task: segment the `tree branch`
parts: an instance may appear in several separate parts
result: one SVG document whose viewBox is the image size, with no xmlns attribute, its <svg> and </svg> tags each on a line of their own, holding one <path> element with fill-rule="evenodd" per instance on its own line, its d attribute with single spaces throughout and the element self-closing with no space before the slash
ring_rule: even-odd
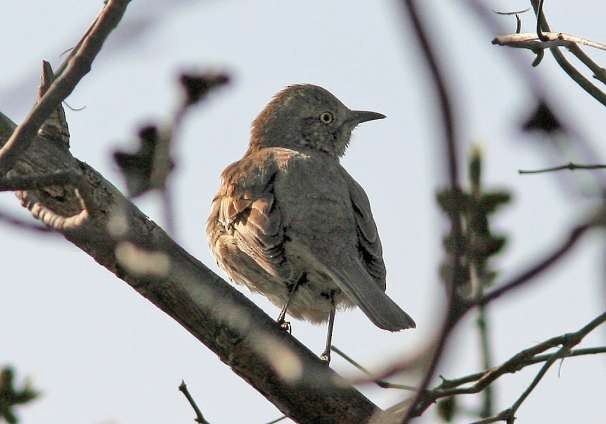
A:
<svg viewBox="0 0 606 424">
<path fill-rule="evenodd" d="M 606 165 L 602 164 L 585 165 L 581 164 L 577 164 L 570 162 L 564 165 L 553 167 L 535 170 L 518 170 L 518 174 L 534 174 L 551 172 L 563 170 L 568 170 L 572 171 L 580 169 L 587 170 L 602 169 L 606 169 Z"/>
<path fill-rule="evenodd" d="M 481 298 L 477 300 L 476 304 L 481 305 L 485 305 L 493 301 L 509 291 L 516 289 L 532 280 L 536 276 L 550 267 L 570 251 L 588 230 L 595 226 L 601 215 L 605 212 L 601 210 L 596 216 L 596 222 L 590 222 L 578 225 L 571 230 L 567 237 L 561 245 L 556 247 L 551 253 L 518 275 L 518 276 L 487 293 Z"/>
<path fill-rule="evenodd" d="M 20 154 L 28 149 L 35 137 L 36 133 L 49 116 L 65 98 L 69 96 L 81 79 L 90 71 L 92 62 L 100 50 L 104 42 L 112 30 L 116 27 L 123 15 L 130 0 L 108 0 L 99 14 L 93 25 L 73 55 L 69 57 L 64 72 L 58 75 L 56 80 L 52 83 L 44 95 L 36 104 L 22 123 L 15 130 L 0 150 L 0 176 L 4 175 L 12 168 Z"/>
<path fill-rule="evenodd" d="M 182 392 L 186 398 L 188 402 L 194 411 L 196 418 L 193 420 L 197 423 L 202 424 L 210 424 L 204 417 L 197 404 L 189 392 L 188 387 L 183 380 L 177 389 Z"/>
<path fill-rule="evenodd" d="M 403 0 L 402 4 L 412 27 L 413 33 L 420 47 L 427 66 L 439 105 L 439 115 L 443 130 L 443 154 L 448 175 L 448 182 L 453 193 L 460 193 L 458 162 L 458 150 L 455 123 L 450 97 L 442 71 L 439 66 L 434 49 L 430 42 L 424 25 L 421 21 L 417 8 L 418 1 L 413 0 Z M 417 415 L 417 405 L 421 400 L 434 375 L 443 353 L 450 335 L 453 329 L 464 314 L 466 309 L 457 293 L 456 271 L 460 265 L 463 255 L 463 232 L 459 208 L 455 208 L 456 210 L 449 214 L 452 238 L 454 242 L 454 249 L 450 259 L 452 272 L 452 276 L 447 283 L 448 291 L 448 301 L 438 337 L 433 349 L 429 351 L 431 358 L 430 362 L 419 385 L 418 390 L 408 404 L 407 409 L 402 420 L 402 424 L 408 423 L 413 416 Z"/>
<path fill-rule="evenodd" d="M 544 363 L 529 385 L 513 404 L 510 408 L 505 409 L 495 416 L 477 422 L 474 424 L 481 424 L 498 421 L 505 421 L 512 424 L 516 419 L 515 414 L 522 404 L 536 387 L 542 379 L 553 363 L 559 359 L 570 356 L 572 347 L 581 342 L 584 337 L 600 325 L 606 322 L 606 312 L 604 312 L 575 333 L 569 333 L 549 339 L 517 354 L 501 366 L 488 372 L 474 385 L 470 389 L 474 389 L 481 390 L 497 378 L 505 373 L 515 372 L 530 364 L 526 361 L 538 353 L 557 346 L 561 346 L 557 351 L 544 357 Z M 463 394 L 462 390 L 466 389 L 453 389 Z"/>
<path fill-rule="evenodd" d="M 601 50 L 606 51 L 606 44 L 600 43 L 585 39 L 573 35 L 562 33 L 542 32 L 544 39 L 540 39 L 536 34 L 530 33 L 501 35 L 492 40 L 492 44 L 500 46 L 506 46 L 514 48 L 521 48 L 530 50 L 536 53 L 545 49 L 550 49 L 558 47 L 565 47 L 572 53 L 592 71 L 595 78 L 606 84 L 606 70 L 600 66 L 581 49 L 579 45 L 587 46 Z"/>
<path fill-rule="evenodd" d="M 19 156 L 13 171 L 20 177 L 52 174 L 60 171 L 72 171 L 82 175 L 78 183 L 90 193 L 90 199 L 85 199 L 90 217 L 79 225 L 62 229 L 65 237 L 177 321 L 219 356 L 221 360 L 274 404 L 286 415 L 300 422 L 316 422 L 327 420 L 337 423 L 347 423 L 369 419 L 378 409 L 374 404 L 340 378 L 302 344 L 278 328 L 273 320 L 245 297 L 189 254 L 97 172 L 92 168 L 72 157 L 69 151 L 36 136 L 33 145 Z M 25 205 L 35 214 L 41 209 L 67 217 L 82 207 L 77 198 L 59 201 L 41 192 L 37 197 L 30 192 L 22 192 L 28 201 Z M 163 271 L 147 272 L 145 267 L 133 268 L 126 266 L 124 243 L 129 243 L 148 252 L 155 252 L 154 258 L 162 257 L 168 265 Z M 0 112 L 0 145 L 5 144 L 16 125 Z"/>
</svg>

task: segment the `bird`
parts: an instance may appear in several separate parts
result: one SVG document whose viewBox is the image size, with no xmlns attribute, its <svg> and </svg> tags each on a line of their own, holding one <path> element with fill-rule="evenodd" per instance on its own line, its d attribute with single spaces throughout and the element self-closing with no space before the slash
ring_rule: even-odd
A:
<svg viewBox="0 0 606 424">
<path fill-rule="evenodd" d="M 290 331 L 290 323 L 285 321 L 286 315 L 316 323 L 328 322 L 326 345 L 320 358 L 330 363 L 330 349 L 336 310 L 358 306 L 377 327 L 393 332 L 416 327 L 414 320 L 386 295 L 386 270 L 382 254 L 382 246 L 367 195 L 362 187 L 345 169 L 340 162 L 348 147 L 353 129 L 360 123 L 386 118 L 383 114 L 369 111 L 351 110 L 325 88 L 311 84 L 296 84 L 287 87 L 276 94 L 253 122 L 249 146 L 243 157 L 225 168 L 221 175 L 220 188 L 213 199 L 206 229 L 209 245 L 219 267 L 225 271 L 231 281 L 260 293 L 281 309 L 277 323 Z"/>
</svg>

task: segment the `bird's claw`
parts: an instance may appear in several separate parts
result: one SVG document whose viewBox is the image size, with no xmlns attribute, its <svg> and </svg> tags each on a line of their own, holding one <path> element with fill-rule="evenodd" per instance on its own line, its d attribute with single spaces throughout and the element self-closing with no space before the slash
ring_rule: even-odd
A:
<svg viewBox="0 0 606 424">
<path fill-rule="evenodd" d="M 286 321 L 280 321 L 278 322 L 279 328 L 283 331 L 287 332 L 290 334 L 292 334 L 292 328 L 290 322 Z"/>
</svg>

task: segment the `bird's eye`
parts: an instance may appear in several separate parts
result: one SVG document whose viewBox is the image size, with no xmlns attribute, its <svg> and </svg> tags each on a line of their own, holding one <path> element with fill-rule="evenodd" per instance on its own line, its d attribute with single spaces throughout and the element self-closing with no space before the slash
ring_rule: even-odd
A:
<svg viewBox="0 0 606 424">
<path fill-rule="evenodd" d="M 323 112 L 320 116 L 319 118 L 321 122 L 325 124 L 329 124 L 333 122 L 334 120 L 334 115 L 330 112 Z"/>
</svg>

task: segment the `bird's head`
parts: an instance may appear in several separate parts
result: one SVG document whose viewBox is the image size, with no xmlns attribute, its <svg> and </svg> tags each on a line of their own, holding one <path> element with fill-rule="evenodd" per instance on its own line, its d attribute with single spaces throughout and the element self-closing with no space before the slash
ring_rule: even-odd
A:
<svg viewBox="0 0 606 424">
<path fill-rule="evenodd" d="M 360 123 L 367 121 L 386 118 L 381 114 L 376 112 L 351 110 L 329 92 L 321 87 L 309 84 L 290 86 L 278 93 L 253 122 L 250 150 L 254 150 L 265 147 L 308 148 L 316 149 L 327 153 L 336 158 L 340 157 L 344 154 L 349 142 L 352 130 Z"/>
</svg>

